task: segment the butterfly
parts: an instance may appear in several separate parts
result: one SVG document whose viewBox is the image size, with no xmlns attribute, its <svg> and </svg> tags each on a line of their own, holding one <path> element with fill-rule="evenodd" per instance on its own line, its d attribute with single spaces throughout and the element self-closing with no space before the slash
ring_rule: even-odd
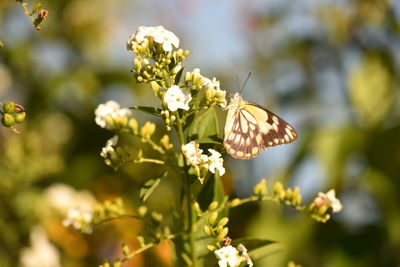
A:
<svg viewBox="0 0 400 267">
<path fill-rule="evenodd" d="M 267 149 L 268 147 L 290 143 L 296 140 L 298 135 L 294 128 L 285 121 L 270 111 L 257 104 L 243 100 L 240 93 L 235 93 L 227 108 L 228 112 L 224 132 L 224 146 L 228 154 L 235 158 L 242 159 L 248 159 L 256 157 L 260 153 L 261 149 Z"/>
</svg>

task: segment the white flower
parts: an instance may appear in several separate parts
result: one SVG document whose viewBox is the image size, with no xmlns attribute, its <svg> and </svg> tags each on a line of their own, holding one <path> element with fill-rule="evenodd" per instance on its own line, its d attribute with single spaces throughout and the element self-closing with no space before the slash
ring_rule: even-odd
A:
<svg viewBox="0 0 400 267">
<path fill-rule="evenodd" d="M 168 89 L 164 96 L 164 101 L 167 105 L 169 110 L 171 111 L 175 111 L 179 109 L 189 110 L 189 105 L 188 105 L 192 98 L 192 97 L 189 90 L 187 89 L 180 89 L 178 86 L 174 85 Z"/>
<path fill-rule="evenodd" d="M 198 144 L 193 141 L 191 141 L 191 142 L 187 144 L 182 146 L 182 150 L 187 160 L 190 165 L 198 165 L 206 161 L 208 161 L 208 157 L 207 156 L 202 154 L 203 150 L 201 149 L 199 149 L 199 144 Z"/>
<path fill-rule="evenodd" d="M 334 189 L 332 189 L 325 193 L 319 192 L 318 196 L 314 199 L 313 203 L 317 206 L 319 207 L 326 204 L 330 206 L 331 207 L 333 212 L 336 213 L 341 211 L 343 207 L 339 199 L 336 198 L 336 194 Z"/>
<path fill-rule="evenodd" d="M 28 248 L 24 248 L 21 250 L 20 263 L 20 267 L 61 267 L 60 260 L 60 256 L 58 251 L 54 245 L 50 243 L 46 234 L 44 230 L 40 227 L 37 227 L 31 232 L 30 236 L 31 246 Z"/>
<path fill-rule="evenodd" d="M 95 121 L 100 127 L 105 128 L 111 130 L 115 127 L 114 124 L 117 119 L 126 117 L 130 115 L 131 115 L 131 111 L 127 108 L 120 109 L 120 105 L 116 102 L 112 100 L 108 101 L 104 104 L 99 104 L 95 111 L 95 117 L 96 115 Z"/>
<path fill-rule="evenodd" d="M 115 136 L 109 139 L 106 143 L 105 147 L 103 147 L 101 153 L 100 152 L 101 157 L 106 158 L 107 158 L 108 154 L 115 151 L 113 147 L 114 145 L 115 147 L 118 141 L 118 135 L 115 135 Z"/>
<path fill-rule="evenodd" d="M 90 225 L 93 215 L 93 211 L 91 210 L 86 210 L 78 208 L 73 209 L 69 210 L 67 218 L 63 220 L 63 225 L 66 227 L 72 226 L 75 229 L 81 231 L 85 233 L 92 233 L 92 229 Z"/>
<path fill-rule="evenodd" d="M 233 247 L 230 245 L 223 247 L 222 248 L 215 251 L 214 252 L 214 253 L 219 261 L 218 262 L 219 267 L 225 267 L 230 266 L 228 267 L 233 267 L 237 266 L 240 262 L 240 260 L 238 257 L 237 249 Z"/>
<path fill-rule="evenodd" d="M 215 174 L 215 170 L 217 169 L 219 173 L 220 177 L 221 176 L 225 173 L 225 169 L 223 166 L 223 159 L 220 153 L 213 149 L 208 149 L 208 150 L 211 154 L 212 155 L 208 157 L 209 163 L 209 170 L 213 173 Z"/>
<path fill-rule="evenodd" d="M 86 210 L 93 209 L 96 202 L 94 196 L 90 192 L 85 190 L 78 191 L 67 185 L 58 183 L 53 185 L 46 189 L 44 193 L 44 197 L 49 206 L 54 209 L 63 216 L 66 216 L 69 210 L 79 207 Z"/>
<path fill-rule="evenodd" d="M 127 40 L 127 45 L 131 44 L 133 42 L 141 43 L 142 42 L 148 37 L 152 37 L 154 41 L 155 42 L 161 44 L 164 51 L 168 52 L 172 51 L 173 47 L 178 48 L 179 46 L 179 39 L 174 33 L 167 30 L 162 26 L 150 27 L 140 26 L 135 34 L 134 33 L 128 41 Z"/>
<path fill-rule="evenodd" d="M 154 30 L 149 33 L 149 36 L 153 37 L 155 42 L 161 44 L 162 44 L 163 50 L 167 52 L 173 51 L 172 50 L 172 45 L 176 48 L 180 47 L 179 46 L 179 39 L 174 33 L 167 30 L 162 26 L 158 26 L 154 28 Z"/>
<path fill-rule="evenodd" d="M 247 252 L 247 250 L 245 246 L 241 244 L 239 244 L 237 248 L 240 253 L 241 251 L 241 258 L 242 260 L 240 261 L 246 261 L 247 265 L 250 267 L 254 266 L 253 265 L 253 263 L 250 257 Z"/>
</svg>

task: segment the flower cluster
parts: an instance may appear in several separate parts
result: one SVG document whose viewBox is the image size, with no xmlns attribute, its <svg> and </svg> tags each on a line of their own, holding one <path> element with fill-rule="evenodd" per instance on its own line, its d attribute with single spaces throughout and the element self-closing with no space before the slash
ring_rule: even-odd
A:
<svg viewBox="0 0 400 267">
<path fill-rule="evenodd" d="M 253 263 L 248 254 L 245 246 L 241 244 L 239 244 L 236 248 L 230 245 L 225 246 L 219 249 L 214 251 L 215 256 L 216 256 L 219 261 L 218 262 L 219 267 L 235 267 L 239 266 L 242 262 L 245 262 L 247 266 L 252 267 Z"/>
<path fill-rule="evenodd" d="M 192 141 L 187 144 L 182 146 L 182 151 L 186 159 L 188 164 L 192 166 L 195 173 L 201 183 L 204 181 L 204 178 L 208 171 L 209 171 L 215 174 L 217 169 L 219 175 L 221 176 L 225 173 L 225 169 L 223 166 L 223 159 L 220 153 L 213 149 L 207 149 L 211 154 L 210 156 L 203 154 L 203 150 L 199 148 L 199 144 Z"/>
<path fill-rule="evenodd" d="M 169 77 L 175 77 L 181 69 L 181 63 L 188 56 L 189 52 L 178 49 L 179 45 L 179 40 L 174 33 L 167 30 L 161 26 L 151 27 L 145 27 L 141 26 L 131 37 L 127 42 L 127 49 L 132 51 L 137 55 L 134 60 L 134 67 L 132 71 L 135 77 L 138 82 L 154 82 L 161 83 L 160 86 L 164 88 L 169 88 L 171 85 L 171 81 Z"/>
<path fill-rule="evenodd" d="M 332 189 L 325 193 L 319 192 L 317 197 L 312 202 L 309 207 L 310 212 L 312 213 L 312 217 L 318 221 L 325 222 L 330 219 L 330 215 L 329 212 L 331 209 L 332 213 L 337 213 L 341 211 L 343 207 L 339 199 L 336 198 L 336 194 L 334 189 Z"/>
<path fill-rule="evenodd" d="M 20 265 L 18 266 L 25 267 L 61 267 L 60 258 L 60 254 L 56 247 L 49 241 L 46 232 L 41 227 L 37 227 L 33 229 L 30 235 L 31 246 L 21 250 L 20 261 Z"/>
<path fill-rule="evenodd" d="M 26 117 L 26 113 L 24 108 L 20 105 L 17 104 L 13 102 L 8 102 L 3 105 L 2 111 L 1 109 L 0 111 L 1 121 L 4 127 L 13 127 L 16 123 L 18 124 L 24 122 Z"/>
<path fill-rule="evenodd" d="M 96 124 L 103 128 L 110 130 L 117 130 L 126 127 L 128 123 L 128 118 L 131 114 L 131 111 L 127 108 L 120 108 L 120 105 L 116 102 L 111 100 L 104 103 L 106 104 L 101 104 L 96 108 L 95 113 L 96 118 L 95 119 Z"/>
<path fill-rule="evenodd" d="M 63 225 L 66 227 L 71 227 L 84 233 L 90 234 L 93 231 L 91 225 L 92 220 L 93 216 L 93 210 L 85 210 L 77 208 L 73 208 L 75 209 L 70 209 L 68 213 L 67 218 L 63 220 Z"/>
</svg>

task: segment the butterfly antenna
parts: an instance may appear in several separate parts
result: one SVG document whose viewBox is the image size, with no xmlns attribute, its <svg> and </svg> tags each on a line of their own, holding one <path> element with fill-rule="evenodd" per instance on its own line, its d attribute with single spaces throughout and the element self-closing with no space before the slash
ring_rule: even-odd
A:
<svg viewBox="0 0 400 267">
<path fill-rule="evenodd" d="M 252 73 L 250 71 L 249 73 L 242 87 L 241 87 L 239 92 L 241 93 L 249 79 Z"/>
</svg>

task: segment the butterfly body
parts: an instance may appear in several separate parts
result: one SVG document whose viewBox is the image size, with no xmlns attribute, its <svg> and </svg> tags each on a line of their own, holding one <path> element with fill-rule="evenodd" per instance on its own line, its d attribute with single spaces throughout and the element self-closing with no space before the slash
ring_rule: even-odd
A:
<svg viewBox="0 0 400 267">
<path fill-rule="evenodd" d="M 224 146 L 228 154 L 235 158 L 244 159 L 249 159 L 255 157 L 264 149 L 273 146 L 290 143 L 297 139 L 297 133 L 292 126 L 276 115 L 264 108 L 254 103 L 243 100 L 239 93 L 236 93 L 230 102 L 227 108 L 228 112 L 224 133 Z"/>
</svg>

